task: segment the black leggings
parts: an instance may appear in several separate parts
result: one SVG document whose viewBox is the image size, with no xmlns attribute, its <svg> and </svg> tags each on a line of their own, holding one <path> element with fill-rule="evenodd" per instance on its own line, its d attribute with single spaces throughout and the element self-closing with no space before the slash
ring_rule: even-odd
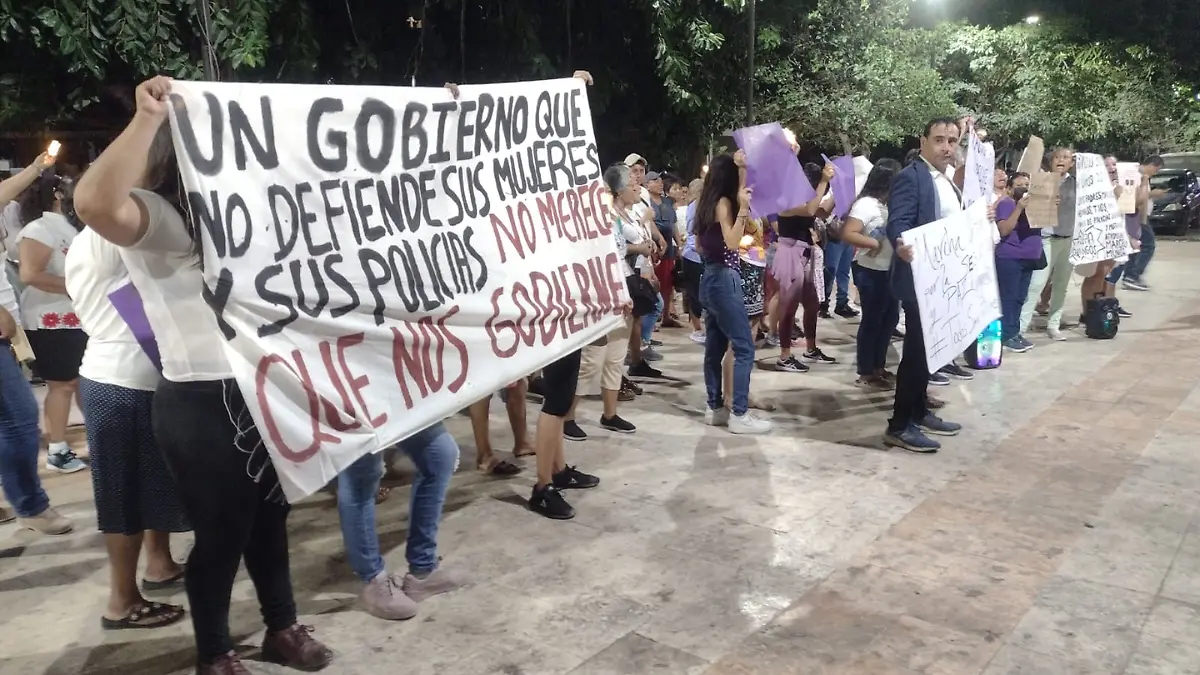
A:
<svg viewBox="0 0 1200 675">
<path fill-rule="evenodd" d="M 266 628 L 273 633 L 296 624 L 296 609 L 291 585 L 286 524 L 289 508 L 280 494 L 276 475 L 234 380 L 178 383 L 163 380 L 157 388 L 153 401 L 153 423 L 156 440 L 178 485 L 179 494 L 194 528 L 195 542 L 187 561 L 185 584 L 200 663 L 210 663 L 233 649 L 228 620 L 232 587 L 242 558 L 254 585 Z M 239 426 L 248 431 L 235 442 Z M 230 419 L 231 411 L 240 420 L 238 426 Z"/>
<path fill-rule="evenodd" d="M 543 368 L 542 374 L 543 378 L 544 396 L 542 412 L 551 416 L 562 418 L 569 412 L 575 398 L 581 361 L 581 350 L 576 350 Z"/>
</svg>

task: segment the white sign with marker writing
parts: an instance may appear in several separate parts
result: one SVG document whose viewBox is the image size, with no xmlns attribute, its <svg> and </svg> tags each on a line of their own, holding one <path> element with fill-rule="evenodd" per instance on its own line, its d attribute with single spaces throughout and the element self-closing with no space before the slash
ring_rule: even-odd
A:
<svg viewBox="0 0 1200 675">
<path fill-rule="evenodd" d="M 1118 207 L 1121 213 L 1126 215 L 1136 213 L 1137 209 L 1136 198 L 1138 189 L 1141 183 L 1142 177 L 1140 165 L 1135 162 L 1118 162 L 1117 167 L 1118 183 L 1122 189 L 1121 193 L 1118 198 Z"/>
<path fill-rule="evenodd" d="M 995 201 L 995 152 L 992 144 L 983 142 L 971 127 L 968 134 L 968 149 L 966 159 L 963 189 L 963 201 L 965 206 L 969 206 L 983 198 L 988 205 Z"/>
<path fill-rule="evenodd" d="M 1109 260 L 1116 260 L 1128 255 L 1132 250 L 1126 230 L 1124 218 L 1119 209 L 1113 185 L 1101 155 L 1089 153 L 1075 153 L 1076 174 L 1075 229 L 1069 256 L 1070 265 L 1082 265 Z"/>
<path fill-rule="evenodd" d="M 912 270 L 924 340 L 928 370 L 932 374 L 964 351 L 1001 313 L 987 203 L 981 200 L 956 215 L 911 230 L 903 234 L 904 243 L 914 246 Z"/>
<path fill-rule="evenodd" d="M 606 334 L 621 323 L 628 292 L 608 213 L 587 93 L 578 78 L 548 81 L 461 87 L 458 101 L 444 88 L 321 86 L 184 82 L 173 83 L 172 132 L 192 218 L 201 234 L 208 300 L 216 315 L 236 378 L 290 500 L 312 494 L 362 455 L 383 449 Z"/>
</svg>

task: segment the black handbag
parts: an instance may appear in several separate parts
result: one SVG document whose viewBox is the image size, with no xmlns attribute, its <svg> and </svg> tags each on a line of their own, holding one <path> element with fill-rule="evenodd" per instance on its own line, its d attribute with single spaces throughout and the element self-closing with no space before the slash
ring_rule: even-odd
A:
<svg viewBox="0 0 1200 675">
<path fill-rule="evenodd" d="M 1022 261 L 1026 269 L 1034 271 L 1044 270 L 1048 265 L 1048 261 L 1044 250 L 1042 250 L 1038 259 L 1027 259 Z"/>
<path fill-rule="evenodd" d="M 632 303 L 632 315 L 639 318 L 654 313 L 657 309 L 658 294 L 651 283 L 640 275 L 634 274 L 626 277 L 627 286 Z"/>
</svg>

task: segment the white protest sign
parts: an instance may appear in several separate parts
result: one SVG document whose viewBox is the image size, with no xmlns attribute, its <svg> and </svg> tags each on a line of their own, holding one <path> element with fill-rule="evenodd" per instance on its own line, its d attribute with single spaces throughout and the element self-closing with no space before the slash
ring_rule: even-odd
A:
<svg viewBox="0 0 1200 675">
<path fill-rule="evenodd" d="M 965 206 L 969 206 L 983 198 L 987 204 L 992 204 L 995 200 L 995 153 L 993 145 L 982 141 L 972 128 L 968 134 L 968 149 L 967 153 L 963 189 L 963 200 Z"/>
<path fill-rule="evenodd" d="M 1119 162 L 1117 166 L 1118 184 L 1123 190 L 1118 198 L 1118 208 L 1122 214 L 1132 214 L 1136 212 L 1136 195 L 1142 179 L 1140 165 L 1135 162 Z"/>
<path fill-rule="evenodd" d="M 173 83 L 172 131 L 192 217 L 201 233 L 206 284 L 235 376 L 290 500 L 313 493 L 363 454 L 386 448 L 618 327 L 629 292 L 609 220 L 587 93 L 580 79 L 549 81 L 461 87 L 457 102 L 444 88 L 321 86 L 184 82 Z"/>
<path fill-rule="evenodd" d="M 874 167 L 873 163 L 863 155 L 853 156 L 853 160 L 855 179 L 855 195 L 860 194 L 865 185 L 867 178 Z"/>
<path fill-rule="evenodd" d="M 1068 261 L 1073 265 L 1082 265 L 1121 258 L 1132 251 L 1126 231 L 1124 219 L 1118 208 L 1113 186 L 1102 157 L 1091 153 L 1076 153 L 1075 158 L 1076 173 L 1075 230 Z"/>
<path fill-rule="evenodd" d="M 994 252 L 988 220 L 988 204 L 981 200 L 959 214 L 904 232 L 904 243 L 913 245 L 913 261 L 911 265 L 919 309 L 929 373 L 935 372 L 965 350 L 1001 312 L 994 260 Z"/>
</svg>

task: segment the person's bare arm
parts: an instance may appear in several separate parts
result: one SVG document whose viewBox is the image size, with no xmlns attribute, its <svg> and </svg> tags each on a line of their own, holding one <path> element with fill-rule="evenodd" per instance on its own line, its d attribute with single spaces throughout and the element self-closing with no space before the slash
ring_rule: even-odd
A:
<svg viewBox="0 0 1200 675">
<path fill-rule="evenodd" d="M 27 285 L 49 293 L 67 295 L 64 277 L 51 274 L 46 271 L 53 250 L 44 243 L 26 238 L 21 240 L 19 248 L 20 260 L 20 280 Z"/>
<path fill-rule="evenodd" d="M 735 216 L 731 205 L 728 199 L 722 198 L 718 203 L 716 211 L 717 220 L 721 227 L 723 240 L 727 249 L 731 251 L 738 251 L 741 240 L 745 233 L 745 227 L 749 219 L 749 212 L 748 201 Z"/>
<path fill-rule="evenodd" d="M 0 307 L 0 339 L 5 339 L 10 340 L 16 335 L 17 329 L 17 324 L 15 319 L 4 307 Z"/>
<path fill-rule="evenodd" d="M 18 199 L 22 192 L 30 186 L 46 168 L 53 165 L 55 159 L 46 153 L 42 153 L 32 164 L 26 167 L 19 173 L 5 180 L 0 183 L 0 207 Z"/>
<path fill-rule="evenodd" d="M 821 211 L 821 204 L 825 197 L 829 188 L 830 182 L 835 172 L 835 168 L 831 165 L 827 164 L 822 172 L 821 180 L 815 188 L 815 196 L 808 202 L 800 206 L 786 211 L 780 214 L 782 216 L 791 216 L 814 217 L 818 216 Z"/>
<path fill-rule="evenodd" d="M 164 76 L 158 76 L 139 85 L 136 90 L 137 112 L 126 128 L 104 151 L 79 180 L 74 193 L 75 208 L 80 218 L 101 236 L 119 246 L 130 246 L 142 239 L 149 226 L 149 215 L 144 205 L 132 196 L 132 191 L 141 181 L 146 170 L 149 151 L 156 135 L 165 122 L 172 80 Z"/>
<path fill-rule="evenodd" d="M 860 219 L 852 217 L 848 217 L 843 224 L 841 238 L 843 242 L 848 243 L 855 247 L 870 250 L 877 250 L 880 245 L 879 241 L 864 234 L 864 225 Z"/>
</svg>

